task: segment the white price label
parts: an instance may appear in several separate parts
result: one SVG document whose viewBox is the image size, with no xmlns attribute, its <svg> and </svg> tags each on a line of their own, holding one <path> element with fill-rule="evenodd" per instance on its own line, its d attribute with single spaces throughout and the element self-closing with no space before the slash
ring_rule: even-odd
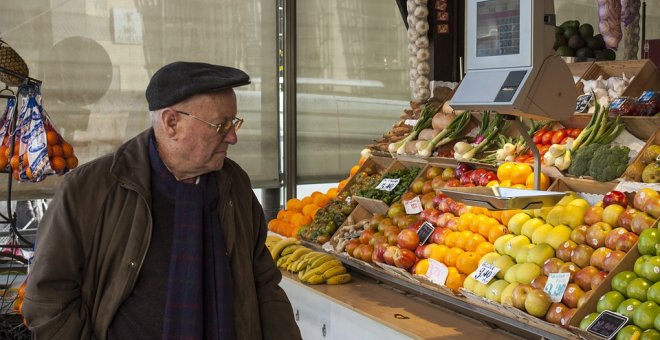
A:
<svg viewBox="0 0 660 340">
<path fill-rule="evenodd" d="M 418 122 L 418 120 L 416 119 L 408 119 L 403 122 L 407 125 L 412 126 L 414 127 Z"/>
<path fill-rule="evenodd" d="M 561 302 L 567 285 L 568 285 L 570 278 L 570 273 L 551 273 L 548 275 L 548 279 L 544 288 L 544 290 L 550 297 L 553 302 Z"/>
<path fill-rule="evenodd" d="M 484 284 L 488 284 L 492 279 L 501 269 L 491 264 L 486 262 L 482 262 L 479 266 L 476 271 L 471 274 L 474 279 Z"/>
<path fill-rule="evenodd" d="M 429 266 L 425 276 L 430 279 L 434 283 L 444 286 L 448 275 L 448 268 L 442 263 L 433 259 L 429 259 Z"/>
<path fill-rule="evenodd" d="M 399 178 L 385 178 L 380 182 L 376 188 L 377 189 L 390 192 L 399 184 L 400 180 Z"/>
<path fill-rule="evenodd" d="M 405 208 L 406 214 L 411 215 L 417 214 L 422 212 L 423 210 L 422 204 L 420 199 L 419 196 L 415 196 L 414 198 L 403 202 Z"/>
</svg>

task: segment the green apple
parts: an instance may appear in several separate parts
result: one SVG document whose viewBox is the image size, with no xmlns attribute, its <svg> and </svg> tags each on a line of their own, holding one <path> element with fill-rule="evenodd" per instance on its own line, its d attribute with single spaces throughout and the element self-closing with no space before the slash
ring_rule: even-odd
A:
<svg viewBox="0 0 660 340">
<path fill-rule="evenodd" d="M 530 243 L 525 245 L 517 252 L 516 257 L 515 259 L 516 263 L 523 263 L 528 262 L 528 253 L 534 246 L 535 245 Z"/>
<path fill-rule="evenodd" d="M 532 243 L 537 244 L 545 243 L 545 241 L 549 232 L 553 229 L 552 225 L 546 223 L 542 225 L 535 229 L 533 234 L 531 238 L 532 242 Z"/>
<path fill-rule="evenodd" d="M 497 279 L 503 279 L 506 273 L 509 269 L 515 265 L 514 261 L 510 256 L 506 255 L 502 255 L 493 261 L 492 265 L 500 269 L 496 275 Z M 510 281 L 508 282 L 512 282 L 514 281 Z"/>
<path fill-rule="evenodd" d="M 641 304 L 633 313 L 633 323 L 637 326 L 643 329 L 647 329 L 654 328 L 654 322 L 657 315 L 660 314 L 660 307 L 655 302 L 651 301 L 646 301 Z"/>
<path fill-rule="evenodd" d="M 544 220 L 537 218 L 532 218 L 528 220 L 522 225 L 521 232 L 521 234 L 526 236 L 531 240 L 534 232 L 537 228 L 545 224 Z"/>
<path fill-rule="evenodd" d="M 556 225 L 548 234 L 546 238 L 544 243 L 546 243 L 553 247 L 555 250 L 558 249 L 561 244 L 570 239 L 570 235 L 572 230 L 570 227 L 563 225 Z"/>
<path fill-rule="evenodd" d="M 516 236 L 512 234 L 506 234 L 497 238 L 494 243 L 494 247 L 497 252 L 502 255 L 506 254 L 505 253 L 505 246 L 508 241 L 514 237 Z"/>
<path fill-rule="evenodd" d="M 516 281 L 522 284 L 530 284 L 537 277 L 541 275 L 542 271 L 540 266 L 534 263 L 528 262 L 526 263 L 519 264 L 519 268 L 515 271 L 515 275 Z"/>
<path fill-rule="evenodd" d="M 549 245 L 545 243 L 539 243 L 541 244 L 536 244 L 531 248 L 527 254 L 527 262 L 531 262 L 536 264 L 542 267 L 546 260 L 555 256 L 555 252 L 553 248 Z"/>
<path fill-rule="evenodd" d="M 657 303 L 660 304 L 660 281 L 655 283 L 647 290 L 647 301 L 652 301 Z"/>
<path fill-rule="evenodd" d="M 579 325 L 579 328 L 583 330 L 586 330 L 589 325 L 601 314 L 594 312 L 585 316 L 581 321 Z"/>
<path fill-rule="evenodd" d="M 647 298 L 647 290 L 651 287 L 652 283 L 648 280 L 642 277 L 637 278 L 632 280 L 628 285 L 626 291 L 626 296 L 630 298 L 635 298 L 641 301 L 645 301 Z"/>
<path fill-rule="evenodd" d="M 481 257 L 479 261 L 479 265 L 480 265 L 484 262 L 486 262 L 492 265 L 496 259 L 500 257 L 501 255 L 496 252 L 490 252 Z"/>
<path fill-rule="evenodd" d="M 626 291 L 629 283 L 638 277 L 634 272 L 630 271 L 622 271 L 614 276 L 612 279 L 611 284 L 612 289 L 617 291 L 623 294 L 627 294 Z"/>
<path fill-rule="evenodd" d="M 642 329 L 634 325 L 626 325 L 618 332 L 615 339 L 618 340 L 630 340 L 634 338 L 634 337 L 637 338 L 641 335 Z"/>
<path fill-rule="evenodd" d="M 660 332 L 654 329 L 648 329 L 644 331 L 643 331 L 639 339 L 640 340 L 660 340 Z"/>
<path fill-rule="evenodd" d="M 487 291 L 488 287 L 489 286 L 478 281 L 474 284 L 473 289 L 473 293 L 481 297 L 484 297 Z"/>
<path fill-rule="evenodd" d="M 504 275 L 503 279 L 509 282 L 520 282 L 516 280 L 517 274 L 516 274 L 518 270 L 522 264 L 515 264 L 509 268 Z"/>
<path fill-rule="evenodd" d="M 471 292 L 475 292 L 474 291 L 475 286 L 478 281 L 471 276 L 473 275 L 467 275 L 463 283 L 463 288 Z"/>
<path fill-rule="evenodd" d="M 652 256 L 643 264 L 641 269 L 642 273 L 642 277 L 646 278 L 652 282 L 656 282 L 660 281 L 660 256 Z"/>
<path fill-rule="evenodd" d="M 645 255 L 656 255 L 656 245 L 660 243 L 660 231 L 656 228 L 649 228 L 644 230 L 643 230 L 639 237 L 637 244 L 640 254 Z"/>
<path fill-rule="evenodd" d="M 625 316 L 632 320 L 633 314 L 636 309 L 643 303 L 637 299 L 631 298 L 625 300 L 617 307 L 616 312 Z"/>
<path fill-rule="evenodd" d="M 565 214 L 565 210 L 566 210 L 564 206 L 556 205 L 548 212 L 548 214 L 546 218 L 546 222 L 554 226 L 560 225 L 564 219 Z"/>
<path fill-rule="evenodd" d="M 509 284 L 510 283 L 504 280 L 498 280 L 489 284 L 488 287 L 487 291 L 485 295 L 485 298 L 492 301 L 500 303 L 501 301 L 501 297 L 504 290 Z"/>
<path fill-rule="evenodd" d="M 584 217 L 588 206 L 586 207 L 579 205 L 573 205 L 572 203 L 580 200 L 585 201 L 581 199 L 575 200 L 565 207 L 563 219 L 561 224 L 565 224 L 572 228 L 575 228 L 584 223 Z"/>
<path fill-rule="evenodd" d="M 504 249 L 504 253 L 510 256 L 515 259 L 519 251 L 525 246 L 532 243 L 526 236 L 522 235 L 517 235 L 510 239 L 505 245 Z"/>
<path fill-rule="evenodd" d="M 650 255 L 642 255 L 635 261 L 634 265 L 633 270 L 635 274 L 641 277 L 642 275 L 642 269 L 644 265 L 652 256 Z"/>
<path fill-rule="evenodd" d="M 520 284 L 517 282 L 513 282 L 508 284 L 502 292 L 500 299 L 500 302 L 504 305 L 513 306 L 512 296 L 513 290 Z"/>
<path fill-rule="evenodd" d="M 617 308 L 625 299 L 624 295 L 616 291 L 609 291 L 603 295 L 599 298 L 597 303 L 596 310 L 600 313 L 605 310 L 616 311 Z"/>
<path fill-rule="evenodd" d="M 660 330 L 660 314 L 658 314 L 655 319 L 654 322 L 654 327 L 656 330 Z"/>
<path fill-rule="evenodd" d="M 520 212 L 511 217 L 508 222 L 507 227 L 510 231 L 516 235 L 520 235 L 521 233 L 522 227 L 524 223 L 531 219 L 530 215 L 527 214 L 523 212 Z"/>
</svg>

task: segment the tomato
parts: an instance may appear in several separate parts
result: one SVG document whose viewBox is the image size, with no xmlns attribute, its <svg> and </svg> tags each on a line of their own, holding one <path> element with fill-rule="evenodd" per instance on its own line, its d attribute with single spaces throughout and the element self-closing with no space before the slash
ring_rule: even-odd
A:
<svg viewBox="0 0 660 340">
<path fill-rule="evenodd" d="M 549 150 L 550 146 L 551 145 L 541 145 L 543 146 L 538 146 L 539 154 L 540 152 L 541 157 Z"/>
<path fill-rule="evenodd" d="M 537 144 L 543 143 L 542 142 L 542 136 L 548 131 L 545 129 L 539 129 L 535 134 L 534 132 L 533 139 L 532 137 L 534 143 Z"/>
<path fill-rule="evenodd" d="M 578 128 L 574 128 L 573 130 L 572 128 L 569 134 L 569 137 L 576 138 L 577 138 L 582 131 L 582 129 Z"/>
<path fill-rule="evenodd" d="M 524 161 L 525 163 L 532 164 L 534 163 L 534 158 L 532 155 L 531 157 L 527 157 Z"/>
<path fill-rule="evenodd" d="M 526 155 L 522 155 L 515 157 L 514 161 L 516 162 L 523 163 L 525 162 L 525 158 L 526 159 L 530 156 Z"/>
<path fill-rule="evenodd" d="M 565 130 L 557 130 L 551 139 L 551 144 L 560 144 L 560 142 L 567 136 Z"/>
<path fill-rule="evenodd" d="M 566 144 L 568 139 L 569 138 L 571 137 L 567 136 L 565 137 L 561 140 L 559 144 Z"/>
<path fill-rule="evenodd" d="M 545 145 L 550 145 L 553 137 L 555 133 L 555 131 L 548 131 L 542 135 L 542 143 Z"/>
</svg>

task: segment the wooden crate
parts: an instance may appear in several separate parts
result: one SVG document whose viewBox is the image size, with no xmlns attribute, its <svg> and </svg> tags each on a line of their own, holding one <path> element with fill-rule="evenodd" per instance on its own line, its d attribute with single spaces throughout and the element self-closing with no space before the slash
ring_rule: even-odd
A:
<svg viewBox="0 0 660 340">
<path fill-rule="evenodd" d="M 585 74 L 584 79 L 594 80 L 601 76 L 605 79 L 612 77 L 621 77 L 625 72 L 626 78 L 635 77 L 630 83 L 621 96 L 627 96 L 638 97 L 646 90 L 660 90 L 660 73 L 655 65 L 649 59 L 642 59 L 640 60 L 612 61 L 599 61 L 594 63 Z"/>
</svg>

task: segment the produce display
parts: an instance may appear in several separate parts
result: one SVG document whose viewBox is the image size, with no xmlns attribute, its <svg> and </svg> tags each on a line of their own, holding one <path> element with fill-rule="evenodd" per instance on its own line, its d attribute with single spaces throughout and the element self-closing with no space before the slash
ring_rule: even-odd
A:
<svg viewBox="0 0 660 340">
<path fill-rule="evenodd" d="M 601 34 L 594 35 L 594 29 L 592 25 L 587 23 L 580 24 L 578 20 L 569 20 L 555 28 L 555 42 L 553 47 L 558 55 L 566 57 L 576 57 L 576 61 L 585 61 L 591 58 L 598 60 L 614 60 L 616 57 L 615 51 L 611 49 L 613 46 L 608 46 L 605 39 L 610 40 L 609 30 L 605 34 L 601 29 Z"/>
<path fill-rule="evenodd" d="M 660 145 L 652 143 L 644 148 L 638 158 L 631 163 L 626 170 L 623 176 L 626 179 L 637 182 L 650 183 L 660 183 Z"/>
</svg>

